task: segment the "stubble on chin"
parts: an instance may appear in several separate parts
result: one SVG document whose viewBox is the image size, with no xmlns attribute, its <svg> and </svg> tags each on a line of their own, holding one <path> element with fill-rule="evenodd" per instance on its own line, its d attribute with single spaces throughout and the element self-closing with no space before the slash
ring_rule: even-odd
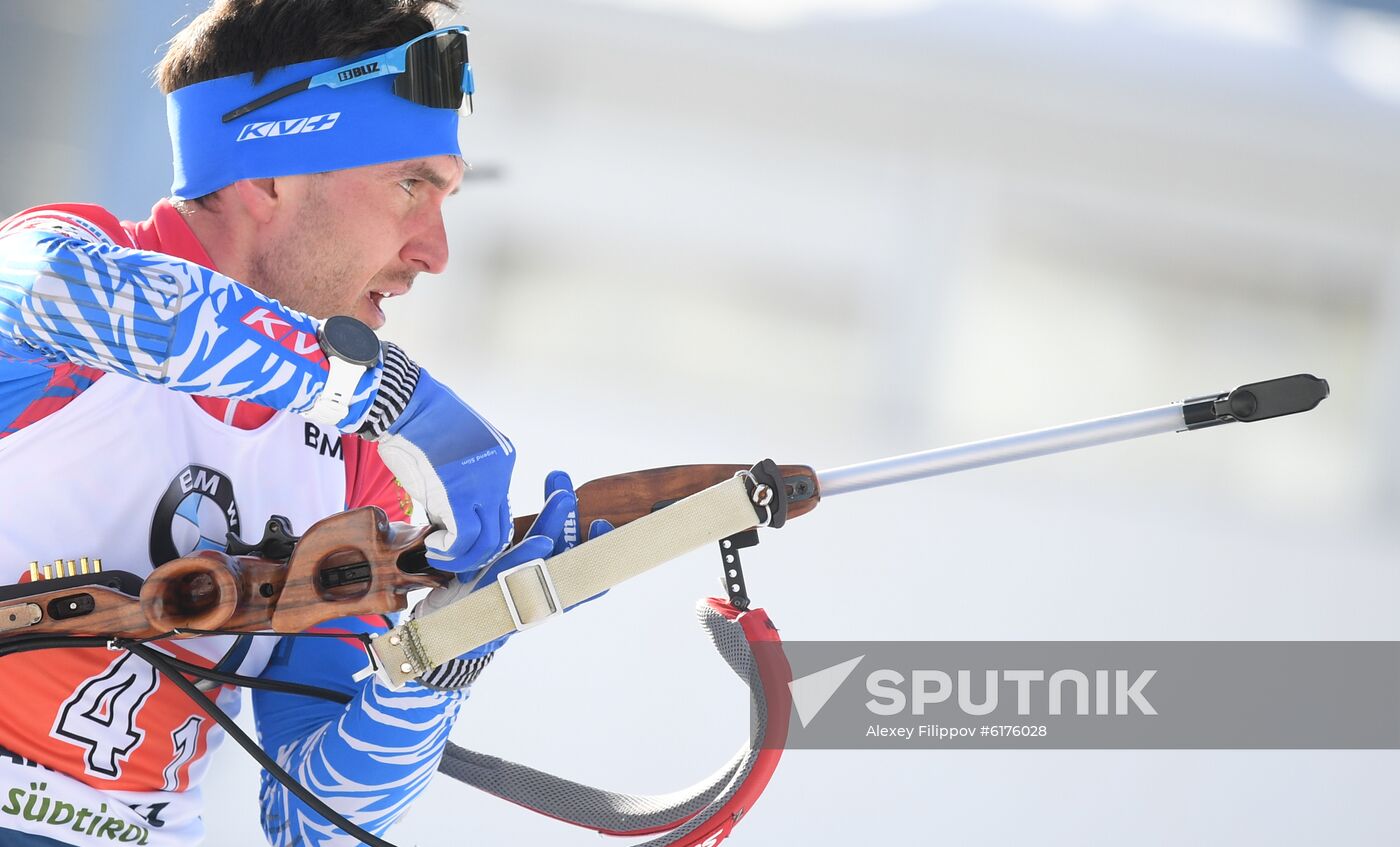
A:
<svg viewBox="0 0 1400 847">
<path fill-rule="evenodd" d="M 356 304 L 345 289 L 348 273 L 339 267 L 333 251 L 314 249 L 315 241 L 313 236 L 304 239 L 299 237 L 294 244 L 271 244 L 255 255 L 250 263 L 253 279 L 246 282 L 261 293 L 276 300 L 285 306 L 322 320 L 337 314 L 355 314 Z"/>
</svg>

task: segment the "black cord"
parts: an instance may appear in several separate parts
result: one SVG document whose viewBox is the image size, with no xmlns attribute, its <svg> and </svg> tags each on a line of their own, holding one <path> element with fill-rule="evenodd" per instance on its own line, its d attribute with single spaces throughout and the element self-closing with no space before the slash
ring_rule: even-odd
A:
<svg viewBox="0 0 1400 847">
<path fill-rule="evenodd" d="M 80 636 L 59 635 L 55 636 L 20 636 L 0 641 L 0 657 L 15 653 L 20 653 L 43 649 L 89 647 L 107 647 L 113 640 L 99 636 Z"/>
<path fill-rule="evenodd" d="M 253 740 L 244 733 L 241 727 L 171 664 L 170 658 L 144 643 L 123 643 L 118 639 L 114 644 L 133 653 L 150 664 L 164 675 L 222 727 L 236 741 L 275 779 L 326 820 L 370 847 L 395 847 L 392 843 L 377 837 L 347 819 L 331 808 L 287 772 Z"/>
<path fill-rule="evenodd" d="M 171 665 L 183 673 L 222 683 L 254 689 L 262 689 L 323 699 L 341 704 L 347 704 L 353 700 L 353 696 L 340 691 L 304 684 L 285 681 L 270 680 L 201 667 L 174 657 L 166 657 Z"/>
<path fill-rule="evenodd" d="M 230 635 L 256 637 L 278 637 L 335 638 L 340 639 L 351 638 L 367 643 L 369 639 L 368 634 L 348 632 L 284 632 L 272 630 L 242 632 L 226 630 L 212 630 L 181 628 L 168 633 L 146 638 L 132 640 L 142 644 L 181 635 Z"/>
</svg>

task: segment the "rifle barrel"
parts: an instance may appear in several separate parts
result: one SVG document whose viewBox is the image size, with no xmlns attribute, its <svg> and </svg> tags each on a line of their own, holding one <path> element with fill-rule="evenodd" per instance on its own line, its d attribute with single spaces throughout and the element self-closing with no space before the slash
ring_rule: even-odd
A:
<svg viewBox="0 0 1400 847">
<path fill-rule="evenodd" d="M 1119 415 L 835 468 L 817 473 L 820 492 L 823 497 L 1035 457 L 1166 432 L 1201 429 L 1238 421 L 1247 423 L 1310 411 L 1331 394 L 1328 382 L 1309 374 L 1298 374 L 1240 386 L 1232 391 L 1190 398 L 1177 403 Z"/>
<path fill-rule="evenodd" d="M 823 498 L 845 493 L 1094 446 L 1187 428 L 1181 402 L 1169 405 L 1097 419 L 834 468 L 817 472 L 819 487 Z"/>
</svg>

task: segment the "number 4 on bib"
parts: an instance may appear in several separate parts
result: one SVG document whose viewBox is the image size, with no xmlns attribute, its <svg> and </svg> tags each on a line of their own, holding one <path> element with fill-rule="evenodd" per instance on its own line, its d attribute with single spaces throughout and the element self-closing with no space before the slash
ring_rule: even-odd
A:
<svg viewBox="0 0 1400 847">
<path fill-rule="evenodd" d="M 102 673 L 87 679 L 61 707 L 51 733 L 52 737 L 86 748 L 85 769 L 89 775 L 115 780 L 121 778 L 121 761 L 129 757 L 144 739 L 144 731 L 136 727 L 136 716 L 159 682 L 154 668 L 129 653 L 125 653 Z"/>
</svg>

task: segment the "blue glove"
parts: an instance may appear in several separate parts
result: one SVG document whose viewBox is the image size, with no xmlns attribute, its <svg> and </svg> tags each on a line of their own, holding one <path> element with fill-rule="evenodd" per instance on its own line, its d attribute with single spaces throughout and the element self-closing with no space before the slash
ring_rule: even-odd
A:
<svg viewBox="0 0 1400 847">
<path fill-rule="evenodd" d="M 473 573 L 499 553 L 511 540 L 511 519 L 507 493 L 516 453 L 510 441 L 446 387 L 420 368 L 417 383 L 407 405 L 378 440 L 380 457 L 411 496 L 423 504 L 429 520 L 437 529 L 425 538 L 428 556 L 436 568 Z"/>
<path fill-rule="evenodd" d="M 513 567 L 539 559 L 547 559 L 577 545 L 577 498 L 570 478 L 564 471 L 554 471 L 547 476 L 545 484 L 545 504 L 520 543 L 508 549 L 476 575 L 462 573 L 455 584 L 433 590 L 415 609 L 415 616 L 420 616 L 436 610 L 481 588 L 494 584 L 499 574 Z M 467 659 L 483 656 L 496 650 L 509 638 L 509 634 L 462 656 Z M 589 538 L 595 538 L 611 530 L 613 525 L 604 520 L 594 520 L 590 526 Z M 566 609 L 566 611 L 603 595 L 605 591 Z"/>
</svg>

